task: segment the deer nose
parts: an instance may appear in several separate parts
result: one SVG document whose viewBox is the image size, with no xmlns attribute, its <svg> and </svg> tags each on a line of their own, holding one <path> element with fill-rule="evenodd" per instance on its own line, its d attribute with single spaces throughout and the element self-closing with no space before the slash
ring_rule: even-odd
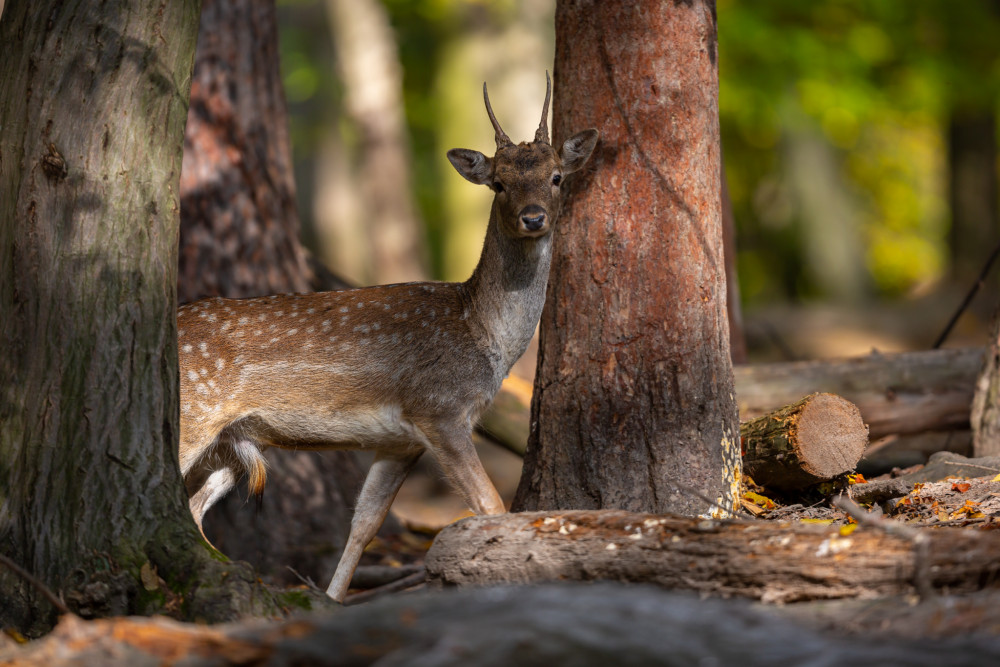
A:
<svg viewBox="0 0 1000 667">
<path fill-rule="evenodd" d="M 544 209 L 540 206 L 534 204 L 526 206 L 521 212 L 519 216 L 521 223 L 526 231 L 533 232 L 541 230 L 545 225 L 547 221 L 547 215 Z"/>
</svg>

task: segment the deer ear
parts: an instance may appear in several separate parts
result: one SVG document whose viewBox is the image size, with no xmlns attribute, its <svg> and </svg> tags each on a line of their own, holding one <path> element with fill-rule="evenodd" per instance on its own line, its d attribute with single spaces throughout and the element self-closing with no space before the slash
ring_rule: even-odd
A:
<svg viewBox="0 0 1000 667">
<path fill-rule="evenodd" d="M 492 159 L 477 151 L 457 148 L 448 151 L 447 156 L 449 160 L 459 174 L 472 183 L 489 185 L 492 178 Z"/>
<path fill-rule="evenodd" d="M 599 132 L 595 129 L 588 129 L 574 135 L 565 141 L 560 152 L 560 156 L 562 163 L 562 170 L 564 174 L 577 171 L 584 165 L 591 155 L 599 137 Z"/>
</svg>

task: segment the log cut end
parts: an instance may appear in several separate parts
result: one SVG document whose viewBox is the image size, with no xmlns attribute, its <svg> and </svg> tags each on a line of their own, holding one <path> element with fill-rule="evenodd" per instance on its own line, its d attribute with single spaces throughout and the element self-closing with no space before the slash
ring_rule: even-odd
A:
<svg viewBox="0 0 1000 667">
<path fill-rule="evenodd" d="M 807 402 L 798 417 L 797 439 L 803 466 L 806 471 L 821 479 L 828 479 L 853 470 L 862 456 L 868 442 L 868 430 L 856 405 L 836 394 L 820 393 Z"/>
<path fill-rule="evenodd" d="M 853 470 L 863 454 L 868 441 L 868 430 L 857 407 L 851 402 L 834 394 L 816 392 L 795 403 L 741 425 L 745 469 L 757 483 L 778 490 L 792 490 L 799 489 Z"/>
</svg>

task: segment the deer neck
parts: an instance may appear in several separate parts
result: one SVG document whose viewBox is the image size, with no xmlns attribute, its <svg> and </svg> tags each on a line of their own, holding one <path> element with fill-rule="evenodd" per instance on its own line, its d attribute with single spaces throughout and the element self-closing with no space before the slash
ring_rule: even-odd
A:
<svg viewBox="0 0 1000 667">
<path fill-rule="evenodd" d="M 551 260 L 551 233 L 539 238 L 512 238 L 500 230 L 496 204 L 493 205 L 482 254 L 476 269 L 465 285 L 471 303 L 472 317 L 480 325 L 485 346 L 490 350 L 494 366 L 502 379 L 527 348 L 540 317 L 544 303 Z"/>
</svg>

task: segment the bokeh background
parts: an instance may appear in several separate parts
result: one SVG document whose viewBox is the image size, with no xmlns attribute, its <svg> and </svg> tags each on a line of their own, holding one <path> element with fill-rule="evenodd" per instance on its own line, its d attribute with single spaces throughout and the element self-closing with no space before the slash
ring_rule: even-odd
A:
<svg viewBox="0 0 1000 667">
<path fill-rule="evenodd" d="M 739 287 L 751 362 L 830 358 L 930 348 L 1000 242 L 996 127 L 1000 76 L 1000 2 L 993 0 L 718 0 L 720 115 L 725 170 L 735 220 Z M 492 151 L 493 133 L 483 108 L 480 85 L 487 80 L 498 119 L 515 141 L 532 137 L 554 51 L 555 0 L 279 0 L 282 70 L 289 107 L 299 202 L 306 244 L 334 270 L 357 284 L 419 279 L 463 280 L 478 260 L 492 193 L 469 184 L 453 171 L 444 154 L 452 146 Z M 393 511 L 416 523 L 444 524 L 464 512 L 460 502 L 428 463 L 403 489 Z M 1000 300 L 996 266 L 944 345 L 982 345 Z M 502 494 L 509 498 L 518 479 L 520 460 L 487 444 L 479 451 Z M 936 441 L 912 446 L 916 462 L 929 451 L 960 446 Z M 531 349 L 514 371 L 529 383 L 535 366 Z"/>
<path fill-rule="evenodd" d="M 999 241 L 996 124 L 1000 57 L 1000 2 L 915 0 L 719 0 L 720 107 L 725 167 L 736 222 L 739 282 L 752 361 L 819 358 L 929 347 Z M 490 201 L 488 189 L 472 187 L 453 172 L 444 155 L 452 146 L 491 150 L 492 132 L 482 107 L 479 85 L 486 79 L 500 122 L 515 139 L 531 137 L 544 91 L 544 71 L 552 67 L 554 0 L 279 0 L 283 76 L 288 96 L 300 206 L 307 244 L 336 271 L 360 284 L 421 278 L 460 280 L 468 276 L 478 257 Z M 997 279 L 993 276 L 948 341 L 951 346 L 984 341 L 984 324 L 997 304 Z M 375 215 L 392 217 L 395 233 L 373 238 L 367 229 Z"/>
</svg>

